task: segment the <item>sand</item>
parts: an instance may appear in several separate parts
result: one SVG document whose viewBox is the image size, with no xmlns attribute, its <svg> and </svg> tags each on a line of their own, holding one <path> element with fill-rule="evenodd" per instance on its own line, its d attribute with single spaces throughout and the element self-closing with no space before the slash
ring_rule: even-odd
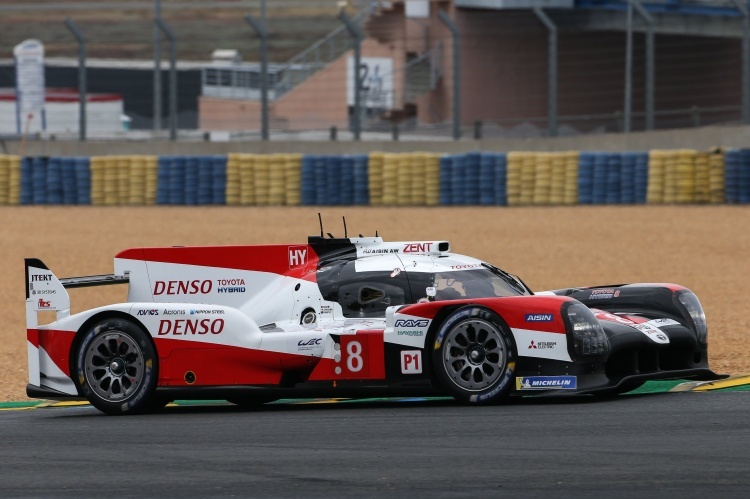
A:
<svg viewBox="0 0 750 499">
<path fill-rule="evenodd" d="M 346 215 L 350 234 L 374 235 L 376 230 L 387 240 L 451 240 L 453 251 L 484 259 L 521 276 L 534 291 L 561 287 L 639 282 L 675 282 L 689 287 L 699 296 L 706 311 L 709 327 L 709 358 L 713 370 L 734 374 L 750 373 L 748 330 L 750 326 L 750 206 L 655 206 L 484 208 L 419 208 L 209 207 L 0 207 L 0 305 L 0 400 L 24 400 L 27 381 L 23 257 L 40 257 L 59 277 L 111 273 L 114 254 L 123 248 L 144 246 L 300 243 L 318 232 L 317 212 L 322 211 L 326 231 L 342 237 L 341 215 Z M 70 290 L 73 312 L 126 299 L 124 285 Z"/>
</svg>

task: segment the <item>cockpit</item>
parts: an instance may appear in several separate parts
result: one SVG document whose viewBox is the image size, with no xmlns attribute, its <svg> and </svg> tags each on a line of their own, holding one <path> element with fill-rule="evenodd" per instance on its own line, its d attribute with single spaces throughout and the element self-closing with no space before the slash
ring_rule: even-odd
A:
<svg viewBox="0 0 750 499">
<path fill-rule="evenodd" d="M 435 290 L 435 300 L 451 300 L 471 298 L 484 298 L 514 296 L 527 294 L 525 286 L 507 274 L 504 276 L 496 272 L 489 266 L 482 266 L 475 269 L 433 273 L 431 276 Z"/>
<path fill-rule="evenodd" d="M 384 317 L 387 307 L 426 301 L 515 296 L 531 293 L 520 280 L 488 264 L 472 264 L 469 269 L 436 271 L 441 269 L 442 265 L 433 265 L 431 258 L 428 265 L 404 265 L 396 255 L 384 255 L 365 259 L 338 261 L 321 267 L 317 274 L 317 282 L 324 300 L 340 303 L 344 317 L 355 318 Z"/>
</svg>

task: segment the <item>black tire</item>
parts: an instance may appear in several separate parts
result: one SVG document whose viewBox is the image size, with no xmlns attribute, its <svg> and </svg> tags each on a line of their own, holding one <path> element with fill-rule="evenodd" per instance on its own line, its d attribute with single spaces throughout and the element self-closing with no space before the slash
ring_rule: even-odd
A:
<svg viewBox="0 0 750 499">
<path fill-rule="evenodd" d="M 432 362 L 434 378 L 438 387 L 461 402 L 478 405 L 497 403 L 506 399 L 513 386 L 517 353 L 512 334 L 507 326 L 498 315 L 487 309 L 474 306 L 468 306 L 459 309 L 449 315 L 439 326 L 432 341 Z"/>
<path fill-rule="evenodd" d="M 92 405 L 104 413 L 114 415 L 144 413 L 161 409 L 168 401 L 155 395 L 158 378 L 158 358 L 150 338 L 139 326 L 128 320 L 119 318 L 109 318 L 101 321 L 86 330 L 75 355 L 75 373 L 74 380 L 81 394 L 87 398 Z"/>
</svg>

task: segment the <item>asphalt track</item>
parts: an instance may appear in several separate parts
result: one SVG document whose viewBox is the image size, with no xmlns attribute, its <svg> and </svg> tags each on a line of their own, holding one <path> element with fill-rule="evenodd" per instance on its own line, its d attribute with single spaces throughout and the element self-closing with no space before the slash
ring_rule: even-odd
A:
<svg viewBox="0 0 750 499">
<path fill-rule="evenodd" d="M 750 391 L 627 395 L 601 401 L 578 398 L 525 400 L 506 406 L 464 407 L 447 400 L 294 405 L 273 404 L 245 413 L 232 406 L 172 406 L 157 415 L 108 418 L 89 406 L 0 412 L 0 495 L 4 497 L 251 497 L 485 497 L 490 496 L 575 497 L 746 497 L 750 488 Z"/>
</svg>

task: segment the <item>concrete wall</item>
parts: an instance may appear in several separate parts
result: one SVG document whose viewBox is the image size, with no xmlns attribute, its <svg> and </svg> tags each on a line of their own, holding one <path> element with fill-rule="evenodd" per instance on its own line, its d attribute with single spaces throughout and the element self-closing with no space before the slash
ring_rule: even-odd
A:
<svg viewBox="0 0 750 499">
<path fill-rule="evenodd" d="M 231 142 L 225 143 L 150 141 L 146 142 L 110 141 L 81 142 L 39 141 L 27 142 L 22 153 L 20 141 L 0 141 L 0 154 L 14 154 L 62 156 L 127 155 L 137 154 L 186 155 L 225 154 L 231 152 L 265 153 L 358 154 L 374 151 L 397 152 L 423 151 L 452 153 L 474 151 L 553 151 L 576 150 L 599 151 L 642 151 L 652 149 L 674 149 L 678 148 L 707 149 L 717 146 L 724 147 L 750 147 L 750 126 L 726 126 L 620 134 L 607 134 L 552 138 L 444 141 L 359 141 L 318 142 L 304 141 L 278 141 L 260 142 Z"/>
</svg>

